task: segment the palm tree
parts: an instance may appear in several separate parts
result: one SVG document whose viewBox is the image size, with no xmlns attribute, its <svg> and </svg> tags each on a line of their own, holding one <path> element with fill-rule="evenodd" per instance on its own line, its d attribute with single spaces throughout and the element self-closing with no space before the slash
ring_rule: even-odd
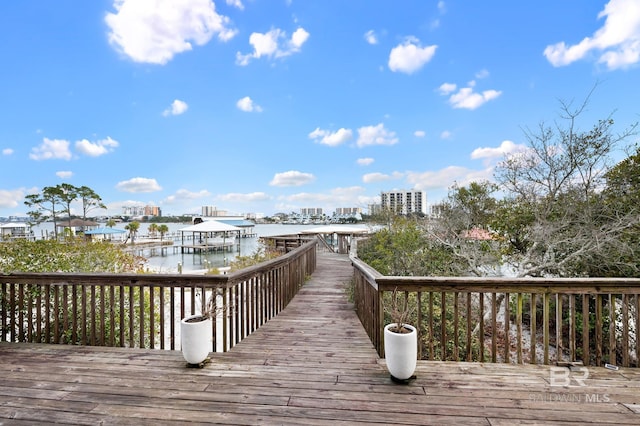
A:
<svg viewBox="0 0 640 426">
<path fill-rule="evenodd" d="M 158 225 L 155 223 L 153 223 L 148 226 L 148 231 L 150 235 L 151 236 L 155 237 L 155 236 L 158 231 Z"/>
<path fill-rule="evenodd" d="M 129 231 L 129 235 L 131 238 L 131 244 L 135 244 L 134 243 L 135 236 L 140 226 L 140 222 L 134 221 L 125 226 L 125 229 Z"/>
<path fill-rule="evenodd" d="M 157 230 L 160 234 L 161 242 L 163 239 L 164 234 L 168 232 L 169 230 L 168 226 L 166 224 L 162 224 L 157 227 Z"/>
</svg>

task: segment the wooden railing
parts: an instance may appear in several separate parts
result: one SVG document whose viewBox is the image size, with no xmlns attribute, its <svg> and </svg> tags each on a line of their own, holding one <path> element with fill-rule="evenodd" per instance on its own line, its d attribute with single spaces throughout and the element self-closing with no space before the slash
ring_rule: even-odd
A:
<svg viewBox="0 0 640 426">
<path fill-rule="evenodd" d="M 0 275 L 0 341 L 53 343 L 170 349 L 179 349 L 179 324 L 182 318 L 201 312 L 209 297 L 217 297 L 223 314 L 218 316 L 213 331 L 212 351 L 226 351 L 258 328 L 286 306 L 316 267 L 316 243 L 314 238 L 296 249 L 275 259 L 226 275 L 119 274 L 14 273 Z"/>
<path fill-rule="evenodd" d="M 576 278 L 572 279 L 520 278 L 471 278 L 383 276 L 356 257 L 352 259 L 354 270 L 354 299 L 357 313 L 380 356 L 384 357 L 383 326 L 391 321 L 384 311 L 384 305 L 396 289 L 414 310 L 411 317 L 419 332 L 419 359 L 440 360 L 545 364 L 582 361 L 586 365 L 601 365 L 605 363 L 628 367 L 640 367 L 640 346 L 637 341 L 640 328 L 640 279 L 624 279 Z"/>
</svg>

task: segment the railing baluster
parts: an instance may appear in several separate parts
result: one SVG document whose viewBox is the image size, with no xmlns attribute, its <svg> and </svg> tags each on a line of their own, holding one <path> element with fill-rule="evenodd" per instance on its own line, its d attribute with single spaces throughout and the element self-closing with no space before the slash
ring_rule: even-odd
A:
<svg viewBox="0 0 640 426">
<path fill-rule="evenodd" d="M 98 340 L 98 344 L 102 346 L 106 345 L 107 341 L 105 335 L 106 337 L 106 307 L 105 290 L 105 286 L 100 286 L 100 335 Z"/>
<path fill-rule="evenodd" d="M 575 363 L 576 359 L 576 325 L 575 294 L 568 294 L 569 312 L 569 343 L 570 361 Z"/>
<path fill-rule="evenodd" d="M 628 312 L 629 298 L 627 294 L 623 294 L 622 297 L 622 355 L 622 367 L 629 367 L 629 317 Z"/>
<path fill-rule="evenodd" d="M 531 364 L 536 364 L 537 362 L 537 302 L 537 293 L 531 293 L 530 296 L 530 361 Z"/>
<path fill-rule="evenodd" d="M 590 338 L 589 334 L 590 314 L 589 303 L 590 305 L 590 296 L 587 294 L 582 294 L 582 348 L 583 352 L 582 359 L 584 365 L 590 365 L 591 354 L 590 353 Z"/>
<path fill-rule="evenodd" d="M 484 332 L 485 334 L 484 325 L 484 309 L 485 293 L 480 292 L 479 295 L 479 319 L 478 317 L 479 325 L 479 332 L 480 344 L 479 342 L 480 349 L 479 358 L 480 362 L 484 362 L 485 358 L 485 345 Z"/>
<path fill-rule="evenodd" d="M 109 330 L 109 346 L 114 347 L 115 345 L 115 338 L 116 324 L 115 311 L 116 313 L 115 304 L 115 287 L 110 285 L 109 290 L 109 321 L 110 325 Z"/>
<path fill-rule="evenodd" d="M 24 284 L 19 284 L 18 289 L 18 325 L 19 329 L 18 334 L 18 339 L 21 343 L 25 341 L 24 327 L 21 325 L 24 324 Z"/>
<path fill-rule="evenodd" d="M 516 343 L 517 359 L 517 364 L 523 364 L 523 348 L 522 344 L 523 338 L 522 319 L 523 311 L 523 293 L 518 292 L 516 296 L 516 327 L 517 339 Z M 535 350 L 535 347 L 532 347 L 532 350 Z"/>
<path fill-rule="evenodd" d="M 433 292 L 429 292 L 429 307 L 428 312 L 429 334 L 429 339 L 428 337 L 429 345 L 429 360 L 435 360 L 434 345 L 434 326 L 433 317 L 434 301 Z"/>
<path fill-rule="evenodd" d="M 138 287 L 139 299 L 139 309 L 138 313 L 139 317 L 139 325 L 138 329 L 139 335 L 139 347 L 144 349 L 145 345 L 145 321 L 144 300 L 144 296 L 145 292 L 143 286 Z"/>
<path fill-rule="evenodd" d="M 155 347 L 155 294 L 153 286 L 149 286 L 149 347 L 153 350 Z"/>
<path fill-rule="evenodd" d="M 549 293 L 545 293 L 543 297 L 543 333 L 544 355 L 544 364 L 547 365 L 549 364 L 549 353 L 550 329 L 549 331 L 550 321 L 549 317 L 550 313 L 549 311 L 550 309 L 550 298 Z"/>
<path fill-rule="evenodd" d="M 602 295 L 597 293 L 595 304 L 596 321 L 595 330 L 596 360 L 596 366 L 602 366 L 603 346 L 603 335 L 602 300 Z"/>
<path fill-rule="evenodd" d="M 563 311 L 562 306 L 563 308 L 562 295 L 557 293 L 555 296 L 556 303 L 555 312 L 555 327 L 556 349 L 556 361 L 562 361 L 564 351 L 562 338 L 563 324 L 563 317 L 562 315 Z"/>
<path fill-rule="evenodd" d="M 165 294 L 166 288 L 163 287 L 159 287 L 159 322 L 160 320 L 159 329 L 159 335 L 160 349 L 165 349 L 165 326 L 166 322 L 165 315 Z"/>
<path fill-rule="evenodd" d="M 616 299 L 615 295 L 610 294 L 608 295 L 609 309 L 609 350 L 608 361 L 610 364 L 617 365 L 618 363 L 616 357 Z"/>
<path fill-rule="evenodd" d="M 96 345 L 97 325 L 97 321 L 96 315 L 97 317 L 96 293 L 96 289 L 95 285 L 90 285 L 90 306 L 88 310 L 90 313 L 90 322 L 91 326 L 90 333 L 90 345 Z"/>
<path fill-rule="evenodd" d="M 497 294 L 494 292 L 492 292 L 491 297 L 491 322 L 492 326 L 491 331 L 492 335 L 491 337 L 492 341 L 491 346 L 491 359 L 494 364 L 497 360 Z"/>
<path fill-rule="evenodd" d="M 466 342 L 466 361 L 471 363 L 473 354 L 472 345 L 472 336 L 473 332 L 472 323 L 472 305 L 471 303 L 472 293 L 468 292 L 466 294 L 466 319 L 467 323 Z"/>
</svg>

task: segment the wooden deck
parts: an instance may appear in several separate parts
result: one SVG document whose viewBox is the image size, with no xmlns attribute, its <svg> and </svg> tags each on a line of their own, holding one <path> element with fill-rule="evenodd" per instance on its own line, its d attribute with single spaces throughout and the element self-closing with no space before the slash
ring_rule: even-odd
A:
<svg viewBox="0 0 640 426">
<path fill-rule="evenodd" d="M 318 256 L 318 267 L 312 278 L 284 311 L 229 352 L 212 354 L 212 362 L 202 369 L 187 368 L 180 352 L 172 351 L 9 343 L 0 343 L 0 424 L 185 424 L 189 423 L 307 425 L 398 424 L 479 424 L 490 425 L 539 424 L 640 424 L 640 371 L 635 369 L 607 370 L 603 368 L 589 368 L 587 379 L 584 372 L 567 373 L 544 366 L 442 362 L 419 362 L 416 380 L 407 385 L 393 384 L 347 299 L 343 289 L 353 273 L 347 256 L 324 253 Z"/>
</svg>

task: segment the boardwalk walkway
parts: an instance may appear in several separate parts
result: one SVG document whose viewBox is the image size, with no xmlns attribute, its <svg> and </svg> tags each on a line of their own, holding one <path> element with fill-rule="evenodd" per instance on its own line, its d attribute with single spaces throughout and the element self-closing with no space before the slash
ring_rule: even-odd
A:
<svg viewBox="0 0 640 426">
<path fill-rule="evenodd" d="M 317 269 L 312 278 L 284 311 L 227 353 L 212 354 L 212 362 L 203 369 L 186 368 L 181 353 L 174 351 L 0 343 L 0 425 L 11 424 L 200 424 L 204 423 L 270 425 L 434 424 L 495 425 L 532 424 L 640 424 L 640 370 L 624 369 L 616 372 L 598 368 L 590 369 L 584 387 L 572 382 L 570 387 L 550 387 L 550 367 L 470 363 L 419 362 L 416 380 L 407 386 L 393 384 L 346 298 L 344 289 L 352 274 L 349 259 L 345 256 L 324 253 L 319 255 Z"/>
</svg>

